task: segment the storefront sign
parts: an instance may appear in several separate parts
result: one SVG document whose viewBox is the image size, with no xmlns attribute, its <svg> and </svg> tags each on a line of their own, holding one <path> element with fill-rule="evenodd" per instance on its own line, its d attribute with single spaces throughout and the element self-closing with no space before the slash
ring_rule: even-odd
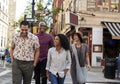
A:
<svg viewBox="0 0 120 84">
<path fill-rule="evenodd" d="M 67 13 L 66 11 L 65 19 L 65 23 L 69 25 L 77 26 L 78 24 L 78 15 L 77 15 L 74 13 L 72 13 L 68 11 Z"/>
</svg>

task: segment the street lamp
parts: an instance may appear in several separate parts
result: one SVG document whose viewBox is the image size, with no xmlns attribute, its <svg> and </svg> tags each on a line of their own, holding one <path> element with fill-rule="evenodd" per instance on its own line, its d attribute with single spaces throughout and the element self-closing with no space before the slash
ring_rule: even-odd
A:
<svg viewBox="0 0 120 84">
<path fill-rule="evenodd" d="M 32 0 L 32 4 L 31 2 L 32 8 L 31 17 L 27 18 L 29 15 L 27 14 L 29 14 L 26 9 L 25 11 L 24 14 L 25 12 L 24 17 L 24 21 L 28 21 L 30 23 L 31 31 L 32 32 L 33 32 L 33 28 L 34 24 L 33 24 L 35 20 L 34 18 L 35 14 L 35 9 L 34 11 L 35 5 L 35 0 Z"/>
<path fill-rule="evenodd" d="M 34 0 L 32 2 L 32 18 L 34 18 L 35 12 L 34 8 L 35 2 Z"/>
<path fill-rule="evenodd" d="M 27 14 L 28 14 L 27 10 L 25 10 L 24 13 L 24 21 L 26 21 Z"/>
<path fill-rule="evenodd" d="M 34 19 L 35 13 L 34 7 L 35 3 L 35 0 L 32 0 L 32 19 Z M 31 31 L 33 34 L 33 26 L 34 26 L 33 22 L 31 22 Z"/>
</svg>

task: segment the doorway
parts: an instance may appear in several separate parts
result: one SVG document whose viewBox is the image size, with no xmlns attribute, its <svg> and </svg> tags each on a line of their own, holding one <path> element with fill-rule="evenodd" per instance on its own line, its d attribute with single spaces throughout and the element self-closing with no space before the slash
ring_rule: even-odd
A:
<svg viewBox="0 0 120 84">
<path fill-rule="evenodd" d="M 78 30 L 81 34 L 83 39 L 83 43 L 86 43 L 88 46 L 88 53 L 90 57 L 90 65 L 91 63 L 91 58 L 92 60 L 91 56 L 92 46 L 92 28 L 87 28 L 81 27 L 83 28 L 79 28 Z"/>
</svg>

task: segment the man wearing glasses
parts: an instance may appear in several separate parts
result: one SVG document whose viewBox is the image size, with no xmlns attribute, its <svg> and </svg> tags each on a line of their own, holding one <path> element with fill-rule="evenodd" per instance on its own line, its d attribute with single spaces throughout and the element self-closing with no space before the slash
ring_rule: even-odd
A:
<svg viewBox="0 0 120 84">
<path fill-rule="evenodd" d="M 13 83 L 11 84 L 27 84 L 31 84 L 32 75 L 34 70 L 34 68 L 36 65 L 38 60 L 39 54 L 39 46 L 40 46 L 39 44 L 38 37 L 29 32 L 28 33 L 29 27 L 29 23 L 26 21 L 22 21 L 20 24 L 20 32 L 14 35 L 12 39 L 12 43 L 10 53 L 12 64 L 12 75 Z M 23 79 L 23 83 L 22 83 L 22 79 Z"/>
</svg>

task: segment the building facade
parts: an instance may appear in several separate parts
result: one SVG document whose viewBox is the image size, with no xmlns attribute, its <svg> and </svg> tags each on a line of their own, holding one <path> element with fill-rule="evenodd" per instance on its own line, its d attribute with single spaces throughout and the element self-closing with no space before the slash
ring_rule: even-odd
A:
<svg viewBox="0 0 120 84">
<path fill-rule="evenodd" d="M 0 49 L 3 48 L 7 47 L 7 35 L 9 22 L 8 21 L 8 8 L 9 0 L 0 0 Z"/>
<path fill-rule="evenodd" d="M 10 48 L 12 37 L 14 33 L 15 35 L 16 23 L 16 0 L 12 0 L 10 1 L 9 2 L 9 12 L 8 10 L 9 18 L 9 25 L 8 32 L 8 36 L 7 41 L 8 39 L 7 47 Z"/>
<path fill-rule="evenodd" d="M 119 55 L 120 51 L 119 46 L 120 48 L 119 42 L 120 42 L 119 38 L 120 40 L 120 18 L 117 17 L 120 17 L 120 0 L 55 0 L 56 2 L 54 6 L 56 7 L 59 7 L 65 11 L 60 11 L 60 13 L 56 16 L 57 22 L 58 20 L 57 25 L 59 29 L 59 33 L 63 33 L 67 35 L 71 41 L 71 36 L 74 32 L 78 32 L 82 33 L 83 38 L 84 42 L 88 44 L 89 52 L 91 63 L 92 66 L 101 66 L 101 59 L 102 59 L 106 57 L 115 57 Z M 58 5 L 57 1 L 61 1 L 61 4 Z"/>
</svg>

